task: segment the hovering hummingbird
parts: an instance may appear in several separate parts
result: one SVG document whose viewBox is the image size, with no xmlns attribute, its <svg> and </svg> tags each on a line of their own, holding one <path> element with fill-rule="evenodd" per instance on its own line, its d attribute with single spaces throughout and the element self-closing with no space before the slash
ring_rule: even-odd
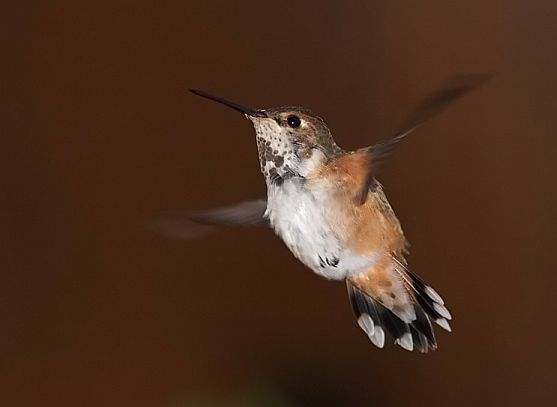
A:
<svg viewBox="0 0 557 407">
<path fill-rule="evenodd" d="M 451 315 L 439 294 L 410 269 L 404 256 L 409 251 L 401 226 L 386 197 L 381 184 L 375 178 L 379 166 L 397 143 L 426 121 L 441 111 L 450 102 L 484 82 L 487 77 L 478 75 L 463 77 L 452 81 L 439 91 L 433 93 L 422 102 L 394 136 L 373 146 L 347 152 L 338 146 L 324 120 L 307 109 L 293 106 L 261 109 L 251 109 L 198 90 L 190 89 L 194 94 L 218 102 L 244 114 L 254 124 L 261 171 L 267 184 L 267 198 L 246 202 L 229 207 L 192 214 L 191 220 L 202 224 L 247 225 L 269 225 L 299 260 L 318 275 L 331 280 L 345 281 L 350 302 L 358 324 L 375 346 L 383 348 L 387 332 L 404 350 L 426 352 L 437 348 L 432 322 L 450 332 Z"/>
</svg>

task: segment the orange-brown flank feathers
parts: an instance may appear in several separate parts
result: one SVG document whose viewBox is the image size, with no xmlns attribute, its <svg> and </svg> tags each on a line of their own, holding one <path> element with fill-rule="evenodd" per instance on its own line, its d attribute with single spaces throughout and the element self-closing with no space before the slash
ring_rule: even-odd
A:
<svg viewBox="0 0 557 407">
<path fill-rule="evenodd" d="M 308 178 L 308 183 L 319 183 L 326 182 L 332 191 L 329 195 L 329 201 L 324 203 L 325 210 L 331 223 L 347 247 L 357 255 L 367 255 L 380 252 L 385 253 L 400 253 L 405 250 L 406 242 L 399 222 L 386 199 L 381 187 L 378 183 L 373 193 L 368 194 L 366 201 L 361 206 L 358 201 L 362 185 L 366 180 L 372 157 L 368 150 L 358 150 L 358 151 L 346 154 L 316 169 Z"/>
</svg>

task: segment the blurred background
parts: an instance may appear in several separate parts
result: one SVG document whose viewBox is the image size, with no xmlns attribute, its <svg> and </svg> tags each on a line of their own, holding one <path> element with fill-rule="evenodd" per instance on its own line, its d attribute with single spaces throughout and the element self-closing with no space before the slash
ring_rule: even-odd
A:
<svg viewBox="0 0 557 407">
<path fill-rule="evenodd" d="M 94 1 L 10 2 L 2 5 L 0 30 L 2 39 L 0 244 L 0 404 L 7 406 L 400 406 L 445 406 L 550 404 L 555 395 L 555 227 L 556 223 L 555 154 L 557 3 L 512 1 L 354 1 L 260 2 L 262 1 Z M 223 205 L 264 195 L 251 124 L 237 113 L 186 93 L 188 87 L 200 88 L 256 108 L 298 103 L 324 116 L 339 144 L 348 150 L 370 144 L 391 134 L 416 102 L 456 74 L 496 73 L 488 84 L 463 98 L 399 146 L 380 178 L 412 244 L 411 267 L 443 295 L 454 317 L 452 334 L 438 332 L 439 350 L 426 355 L 409 353 L 391 345 L 380 351 L 373 346 L 355 324 L 343 285 L 319 279 L 295 259 L 269 230 L 223 230 L 197 240 L 171 240 L 146 230 L 142 223 L 162 212 Z"/>
</svg>

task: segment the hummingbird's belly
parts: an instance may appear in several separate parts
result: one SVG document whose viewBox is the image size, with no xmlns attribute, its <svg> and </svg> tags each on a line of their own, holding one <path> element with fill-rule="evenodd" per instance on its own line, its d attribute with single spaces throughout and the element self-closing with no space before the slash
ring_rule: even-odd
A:
<svg viewBox="0 0 557 407">
<path fill-rule="evenodd" d="M 364 271 L 374 266 L 380 255 L 370 255 L 362 256 L 356 255 L 346 248 L 345 244 L 328 221 L 324 207 L 327 198 L 315 192 L 309 192 L 298 182 L 294 180 L 288 180 L 280 186 L 273 186 L 269 189 L 269 193 L 266 214 L 274 230 L 282 239 L 293 254 L 303 263 L 317 274 L 329 279 L 339 280 L 344 279 L 347 275 Z"/>
</svg>

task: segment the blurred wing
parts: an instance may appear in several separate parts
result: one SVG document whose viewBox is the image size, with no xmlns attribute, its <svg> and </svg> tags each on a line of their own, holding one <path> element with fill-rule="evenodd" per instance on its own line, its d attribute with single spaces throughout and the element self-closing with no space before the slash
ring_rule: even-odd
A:
<svg viewBox="0 0 557 407">
<path fill-rule="evenodd" d="M 267 202 L 263 199 L 244 202 L 231 206 L 202 211 L 195 212 L 190 215 L 190 219 L 195 222 L 204 225 L 248 226 L 268 226 L 268 221 L 265 217 L 265 213 L 267 206 Z"/>
<path fill-rule="evenodd" d="M 492 76 L 483 74 L 484 75 L 472 75 L 460 76 L 452 79 L 443 87 L 439 90 L 432 93 L 419 103 L 401 126 L 399 131 L 392 137 L 381 142 L 372 147 L 366 149 L 371 156 L 369 170 L 361 191 L 360 200 L 362 204 L 366 201 L 369 190 L 372 185 L 374 176 L 378 167 L 392 151 L 397 143 L 403 139 L 426 122 L 442 112 L 449 104 L 460 97 L 484 84 Z"/>
<path fill-rule="evenodd" d="M 170 237 L 179 238 L 195 238 L 207 234 L 213 230 L 215 225 L 236 226 L 267 226 L 268 222 L 264 215 L 266 208 L 266 200 L 261 199 L 259 200 L 249 201 L 226 207 L 203 211 L 180 213 L 164 214 L 148 222 L 147 227 L 158 232 Z"/>
</svg>

